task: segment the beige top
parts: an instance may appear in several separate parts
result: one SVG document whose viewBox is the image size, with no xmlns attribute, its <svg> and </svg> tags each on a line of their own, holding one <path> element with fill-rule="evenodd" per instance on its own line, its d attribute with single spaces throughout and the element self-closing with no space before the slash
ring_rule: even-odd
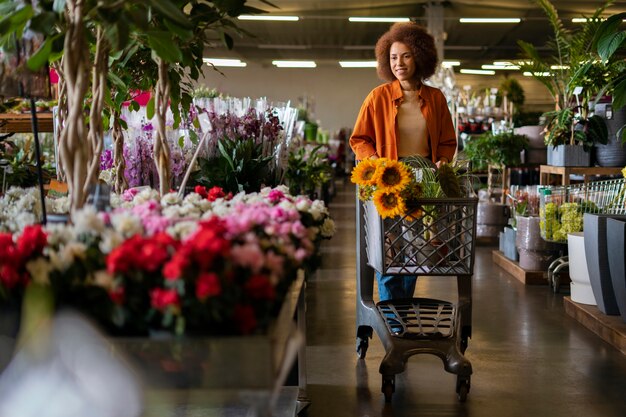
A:
<svg viewBox="0 0 626 417">
<path fill-rule="evenodd" d="M 426 121 L 421 111 L 420 100 L 418 91 L 403 91 L 403 99 L 398 107 L 397 120 L 397 138 L 398 157 L 404 157 L 414 155 L 420 155 L 428 158 L 431 154 L 427 138 L 427 132 Z"/>
</svg>

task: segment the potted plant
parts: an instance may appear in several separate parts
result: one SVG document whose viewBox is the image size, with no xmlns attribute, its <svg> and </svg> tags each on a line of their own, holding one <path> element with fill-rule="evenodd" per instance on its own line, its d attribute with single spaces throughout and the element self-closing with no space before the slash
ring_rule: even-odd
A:
<svg viewBox="0 0 626 417">
<path fill-rule="evenodd" d="M 520 64 L 522 70 L 531 72 L 536 80 L 542 83 L 549 91 L 555 101 L 555 110 L 544 115 L 546 131 L 545 140 L 548 147 L 548 164 L 562 166 L 589 166 L 591 161 L 590 148 L 595 143 L 606 143 L 606 129 L 601 127 L 602 117 L 590 116 L 589 105 L 592 95 L 597 94 L 590 86 L 598 84 L 597 80 L 590 80 L 589 76 L 597 65 L 592 58 L 594 38 L 600 24 L 602 13 L 613 1 L 607 0 L 580 27 L 573 31 L 568 30 L 563 24 L 555 7 L 547 0 L 533 0 L 537 5 L 543 9 L 554 31 L 554 36 L 546 45 L 553 53 L 545 59 L 540 53 L 535 45 L 522 41 L 517 41 L 525 58 Z"/>
</svg>

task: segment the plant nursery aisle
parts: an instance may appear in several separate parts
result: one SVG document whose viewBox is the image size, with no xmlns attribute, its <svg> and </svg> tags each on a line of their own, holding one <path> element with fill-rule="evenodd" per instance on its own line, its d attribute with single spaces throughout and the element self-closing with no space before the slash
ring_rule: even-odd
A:
<svg viewBox="0 0 626 417">
<path fill-rule="evenodd" d="M 547 286 L 525 286 L 492 263 L 491 247 L 477 246 L 473 282 L 473 333 L 466 355 L 474 368 L 467 403 L 459 404 L 455 390 L 455 376 L 444 371 L 441 359 L 431 355 L 419 355 L 409 358 L 406 371 L 396 377 L 396 390 L 390 404 L 386 404 L 381 389 L 381 376 L 378 369 L 385 352 L 378 337 L 374 335 L 365 359 L 358 359 L 356 352 L 356 266 L 355 191 L 353 185 L 347 182 L 338 184 L 338 193 L 329 206 L 337 225 L 337 234 L 322 246 L 323 266 L 307 283 L 307 351 L 308 395 L 312 402 L 307 411 L 309 417 L 370 416 L 395 416 L 550 417 L 623 417 L 626 413 L 626 356 L 565 314 L 562 295 L 552 293 Z M 449 300 L 456 295 L 456 279 L 447 277 L 425 277 L 418 280 L 416 295 Z"/>
</svg>

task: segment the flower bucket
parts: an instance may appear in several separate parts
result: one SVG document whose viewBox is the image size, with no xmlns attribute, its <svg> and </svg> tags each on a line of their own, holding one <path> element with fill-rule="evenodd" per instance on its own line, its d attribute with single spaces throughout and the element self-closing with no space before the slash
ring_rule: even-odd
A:
<svg viewBox="0 0 626 417">
<path fill-rule="evenodd" d="M 577 145 L 559 145 L 555 147 L 548 145 L 547 152 L 547 164 L 553 166 L 580 167 L 586 167 L 590 166 L 591 160 L 591 153 L 583 148 L 583 146 Z"/>
<path fill-rule="evenodd" d="M 179 338 L 169 334 L 155 334 L 147 338 L 110 338 L 114 348 L 120 351 L 129 361 L 146 386 L 150 388 L 178 389 L 186 388 L 217 390 L 259 390 L 269 392 L 274 387 L 284 367 L 290 367 L 300 344 L 303 340 L 294 329 L 294 317 L 304 281 L 304 274 L 301 270 L 297 279 L 291 286 L 281 307 L 279 314 L 266 334 L 239 336 L 183 337 Z"/>
<path fill-rule="evenodd" d="M 516 246 L 519 252 L 519 266 L 525 270 L 536 271 L 547 271 L 550 264 L 557 256 L 561 247 L 557 244 L 546 241 L 541 236 L 539 223 L 541 218 L 534 216 L 517 216 L 517 223 Z"/>
</svg>

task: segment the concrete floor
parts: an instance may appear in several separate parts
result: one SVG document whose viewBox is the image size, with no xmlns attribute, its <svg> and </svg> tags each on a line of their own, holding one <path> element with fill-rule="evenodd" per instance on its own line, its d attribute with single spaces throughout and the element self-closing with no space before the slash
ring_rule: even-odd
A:
<svg viewBox="0 0 626 417">
<path fill-rule="evenodd" d="M 431 355 L 411 356 L 405 372 L 396 376 L 396 391 L 390 404 L 386 404 L 381 391 L 381 377 L 378 368 L 385 352 L 376 334 L 371 341 L 366 359 L 359 360 L 355 351 L 356 261 L 355 203 L 354 187 L 340 182 L 339 191 L 329 206 L 337 225 L 337 234 L 323 246 L 323 265 L 316 275 L 309 279 L 307 291 L 307 339 L 308 395 L 312 402 L 307 411 L 308 417 L 371 416 L 393 416 L 554 417 L 626 417 L 626 357 L 564 313 L 562 294 L 554 294 L 545 286 L 525 286 L 491 262 L 492 247 L 477 246 L 473 283 L 473 333 L 466 356 L 473 364 L 471 388 L 466 404 L 459 403 L 455 392 L 455 376 L 444 371 L 441 360 Z M 448 277 L 423 277 L 418 280 L 416 295 L 452 300 L 456 297 L 456 280 Z"/>
</svg>

